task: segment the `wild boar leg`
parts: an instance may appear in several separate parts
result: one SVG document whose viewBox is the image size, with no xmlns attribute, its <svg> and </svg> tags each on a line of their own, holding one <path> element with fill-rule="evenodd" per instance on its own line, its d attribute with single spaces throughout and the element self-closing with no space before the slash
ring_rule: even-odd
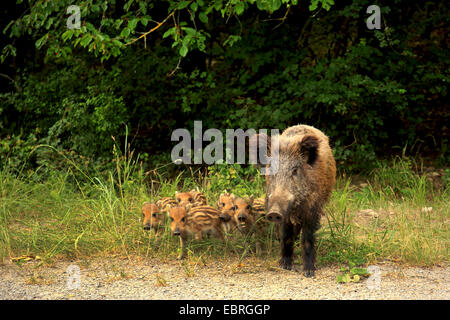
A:
<svg viewBox="0 0 450 320">
<path fill-rule="evenodd" d="M 303 225 L 302 238 L 301 240 L 302 244 L 302 251 L 303 263 L 304 275 L 307 277 L 313 277 L 315 269 L 315 259 L 316 255 L 315 246 L 316 238 L 315 233 L 319 227 L 319 223 L 318 219 L 313 219 L 313 221 L 309 221 Z"/>
<path fill-rule="evenodd" d="M 284 269 L 291 270 L 293 263 L 293 257 L 294 245 L 295 241 L 298 236 L 301 229 L 301 226 L 297 224 L 295 225 L 290 222 L 291 221 L 287 221 L 282 224 L 281 229 L 281 258 L 279 261 L 280 266 Z"/>
</svg>

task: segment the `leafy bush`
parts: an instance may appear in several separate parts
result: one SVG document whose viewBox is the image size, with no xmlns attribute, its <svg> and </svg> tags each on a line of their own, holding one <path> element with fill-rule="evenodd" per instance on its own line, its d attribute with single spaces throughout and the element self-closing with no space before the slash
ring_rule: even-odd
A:
<svg viewBox="0 0 450 320">
<path fill-rule="evenodd" d="M 449 58 L 445 44 L 448 27 L 444 3 L 432 1 L 398 1 L 382 4 L 382 30 L 368 30 L 365 25 L 367 1 L 361 0 L 336 4 L 329 0 L 310 1 L 308 6 L 299 1 L 168 1 L 155 4 L 144 1 L 127 1 L 124 5 L 106 1 L 80 1 L 82 25 L 80 29 L 67 29 L 62 17 L 71 1 L 31 1 L 29 7 L 20 1 L 15 9 L 3 9 L 10 21 L 2 27 L 6 44 L 1 53 L 1 60 L 5 70 L 1 77 L 0 110 L 0 138 L 14 135 L 33 136 L 41 143 L 101 161 L 111 159 L 112 135 L 118 141 L 124 142 L 126 124 L 137 151 L 149 154 L 148 163 L 153 166 L 160 159 L 166 159 L 172 145 L 169 134 L 176 128 L 192 128 L 194 120 L 202 120 L 204 128 L 283 128 L 300 123 L 314 125 L 329 135 L 339 167 L 354 171 L 369 170 L 376 166 L 376 159 L 398 154 L 406 148 L 407 154 L 417 154 L 437 158 L 443 165 L 449 160 L 447 99 L 449 76 Z"/>
</svg>

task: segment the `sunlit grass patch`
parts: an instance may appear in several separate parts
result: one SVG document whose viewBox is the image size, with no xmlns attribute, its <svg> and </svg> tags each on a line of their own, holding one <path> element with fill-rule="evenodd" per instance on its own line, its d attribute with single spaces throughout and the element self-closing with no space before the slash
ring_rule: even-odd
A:
<svg viewBox="0 0 450 320">
<path fill-rule="evenodd" d="M 171 235 L 168 222 L 158 235 L 142 229 L 141 208 L 143 202 L 156 200 L 165 196 L 173 196 L 176 190 L 188 190 L 199 188 L 206 196 L 210 204 L 214 206 L 219 195 L 225 189 L 240 196 L 264 195 L 264 178 L 252 167 L 219 165 L 211 167 L 207 172 L 186 168 L 174 178 L 169 178 L 162 172 L 144 173 L 134 155 L 126 149 L 122 154 L 116 149 L 116 168 L 105 176 L 97 175 L 91 176 L 74 184 L 73 172 L 55 173 L 44 181 L 34 181 L 29 175 L 19 176 L 9 173 L 6 169 L 0 172 L 0 257 L 9 258 L 25 255 L 38 255 L 44 262 L 62 258 L 87 258 L 93 255 L 117 254 L 125 257 L 138 256 L 175 260 L 179 252 L 179 240 Z M 437 191 L 425 177 L 415 172 L 412 160 L 399 158 L 389 164 L 383 163 L 368 176 L 365 183 L 357 185 L 353 184 L 350 177 L 338 177 L 336 187 L 325 209 L 326 215 L 321 219 L 322 227 L 318 232 L 317 255 L 319 265 L 332 263 L 361 265 L 387 259 L 416 265 L 431 265 L 448 262 L 449 232 L 449 187 Z M 200 241 L 192 240 L 187 245 L 189 265 L 194 261 L 207 262 L 224 259 L 237 259 L 241 265 L 245 259 L 252 258 L 274 262 L 278 259 L 280 245 L 271 226 L 271 231 L 261 239 L 263 251 L 260 255 L 256 254 L 254 237 L 243 237 L 238 231 L 226 236 L 226 241 L 222 242 L 214 238 L 206 238 Z M 295 251 L 297 256 L 296 261 L 300 261 L 301 250 L 298 245 Z"/>
</svg>

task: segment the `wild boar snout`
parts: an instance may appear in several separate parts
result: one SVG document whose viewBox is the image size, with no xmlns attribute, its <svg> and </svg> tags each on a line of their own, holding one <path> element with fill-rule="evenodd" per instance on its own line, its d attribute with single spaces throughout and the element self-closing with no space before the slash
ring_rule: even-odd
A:
<svg viewBox="0 0 450 320">
<path fill-rule="evenodd" d="M 231 216 L 230 215 L 226 213 L 222 213 L 221 215 L 220 213 L 219 219 L 224 222 L 228 222 L 231 218 Z"/>
<path fill-rule="evenodd" d="M 241 222 L 245 222 L 247 217 L 246 216 L 246 215 L 241 213 L 241 214 L 238 215 L 238 220 Z"/>
<path fill-rule="evenodd" d="M 274 211 L 270 211 L 266 216 L 267 219 L 271 222 L 277 223 L 281 223 L 283 219 L 283 217 L 281 213 Z"/>
<path fill-rule="evenodd" d="M 272 193 L 268 195 L 268 213 L 266 217 L 270 222 L 279 223 L 283 223 L 283 217 L 287 216 L 289 208 L 291 207 L 293 203 L 295 198 L 293 194 L 286 190 L 282 190 L 281 188 L 276 188 Z"/>
</svg>

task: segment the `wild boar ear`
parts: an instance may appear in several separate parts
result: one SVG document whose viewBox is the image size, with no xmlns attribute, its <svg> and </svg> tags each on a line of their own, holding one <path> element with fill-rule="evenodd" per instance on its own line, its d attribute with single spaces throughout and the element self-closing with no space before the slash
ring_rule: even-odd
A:
<svg viewBox="0 0 450 320">
<path fill-rule="evenodd" d="M 261 166 L 265 165 L 269 162 L 268 159 L 270 153 L 271 137 L 263 133 L 258 133 L 260 134 L 255 134 L 250 137 L 249 142 L 249 163 Z"/>
<path fill-rule="evenodd" d="M 159 206 L 157 207 L 161 209 L 161 207 L 162 201 L 160 200 L 159 199 L 156 203 L 156 205 Z"/>
<path fill-rule="evenodd" d="M 319 141 L 317 137 L 312 135 L 307 135 L 302 139 L 300 149 L 301 154 L 304 156 L 308 164 L 312 166 L 316 161 L 317 159 L 318 153 Z"/>
<path fill-rule="evenodd" d="M 230 199 L 231 197 L 232 201 L 236 200 L 236 196 L 232 193 L 231 195 L 230 193 Z"/>
<path fill-rule="evenodd" d="M 248 203 L 250 206 L 253 205 L 254 199 L 254 195 L 251 195 L 248 199 Z"/>
<path fill-rule="evenodd" d="M 189 212 L 191 209 L 191 204 L 187 204 L 185 207 L 186 211 L 186 213 L 190 213 Z"/>
<path fill-rule="evenodd" d="M 175 195 L 179 194 L 178 193 L 178 191 L 175 191 Z"/>
</svg>

